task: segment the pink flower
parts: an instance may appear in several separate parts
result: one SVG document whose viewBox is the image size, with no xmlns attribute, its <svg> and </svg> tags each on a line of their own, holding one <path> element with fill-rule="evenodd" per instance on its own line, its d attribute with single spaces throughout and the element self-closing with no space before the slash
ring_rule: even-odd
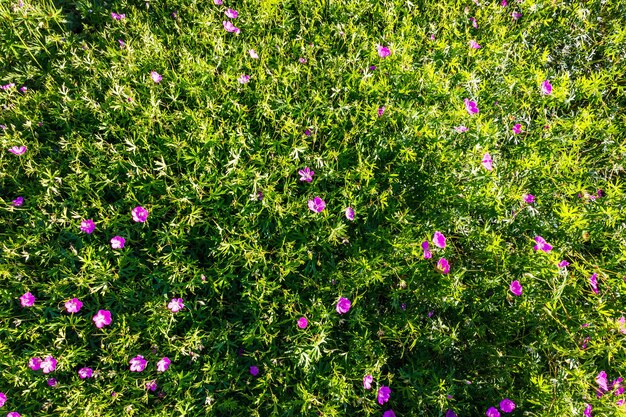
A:
<svg viewBox="0 0 626 417">
<path fill-rule="evenodd" d="M 308 205 L 309 209 L 315 212 L 319 213 L 325 209 L 326 205 L 325 201 L 321 199 L 322 198 L 316 196 L 313 200 L 308 200 Z"/>
<path fill-rule="evenodd" d="M 136 222 L 142 222 L 142 223 L 146 221 L 148 217 L 148 211 L 142 207 L 141 206 L 137 206 L 131 212 L 133 220 Z"/>
<path fill-rule="evenodd" d="M 253 365 L 254 366 L 250 366 L 249 371 L 252 376 L 257 376 L 259 373 L 259 369 L 258 367 Z"/>
<path fill-rule="evenodd" d="M 143 371 L 146 367 L 147 366 L 147 362 L 142 355 L 137 355 L 137 356 L 133 358 L 129 361 L 130 367 L 130 371 L 133 372 L 139 372 Z"/>
<path fill-rule="evenodd" d="M 564 268 L 568 266 L 569 265 L 571 264 L 567 261 L 565 260 L 561 260 L 563 261 L 559 262 L 557 266 L 560 268 Z"/>
<path fill-rule="evenodd" d="M 378 117 L 382 117 L 384 113 L 385 109 L 385 106 L 379 107 L 377 111 Z"/>
<path fill-rule="evenodd" d="M 510 291 L 516 296 L 521 296 L 522 294 L 522 287 L 521 283 L 517 280 L 515 280 L 510 283 Z"/>
<path fill-rule="evenodd" d="M 90 234 L 94 231 L 96 226 L 92 219 L 87 219 L 89 220 L 84 220 L 81 222 L 80 229 L 83 232 Z"/>
<path fill-rule="evenodd" d="M 238 82 L 242 84 L 247 84 L 249 81 L 251 76 L 243 74 L 245 75 L 241 75 L 238 79 Z"/>
<path fill-rule="evenodd" d="M 436 268 L 439 271 L 444 274 L 448 274 L 450 270 L 450 266 L 448 262 L 445 258 L 441 258 L 438 262 Z"/>
<path fill-rule="evenodd" d="M 471 40 L 470 43 L 470 47 L 473 49 L 480 49 L 481 47 L 475 40 Z"/>
<path fill-rule="evenodd" d="M 167 371 L 171 363 L 171 360 L 167 357 L 163 357 L 162 359 L 157 362 L 157 371 L 159 372 L 163 372 Z"/>
<path fill-rule="evenodd" d="M 340 314 L 344 314 L 348 312 L 350 310 L 351 306 L 351 302 L 349 299 L 341 297 L 338 302 L 336 306 L 336 311 Z"/>
<path fill-rule="evenodd" d="M 14 411 L 7 413 L 7 417 L 21 417 L 20 413 Z"/>
<path fill-rule="evenodd" d="M 390 388 L 386 386 L 381 386 L 378 391 L 377 398 L 378 403 L 381 405 L 385 404 L 389 399 L 391 392 Z"/>
<path fill-rule="evenodd" d="M 297 326 L 301 329 L 305 329 L 308 325 L 308 321 L 306 317 L 302 316 L 304 317 L 300 317 L 297 322 Z"/>
<path fill-rule="evenodd" d="M 381 45 L 377 45 L 377 49 L 379 57 L 384 58 L 390 55 L 391 53 L 389 49 L 389 48 L 386 47 Z"/>
<path fill-rule="evenodd" d="M 504 398 L 500 403 L 500 408 L 503 412 L 508 413 L 512 412 L 516 407 L 515 403 L 511 400 L 507 398 Z"/>
<path fill-rule="evenodd" d="M 475 101 L 472 101 L 466 98 L 467 99 L 464 99 L 465 108 L 469 115 L 475 114 L 479 113 L 479 110 Z"/>
<path fill-rule="evenodd" d="M 592 417 L 592 406 L 591 404 L 587 404 L 583 414 L 584 414 L 584 417 Z"/>
<path fill-rule="evenodd" d="M 540 236 L 535 236 L 535 239 L 536 245 L 532 248 L 536 251 L 540 250 L 546 252 L 546 253 L 551 251 L 553 247 L 546 242 L 545 239 Z"/>
<path fill-rule="evenodd" d="M 363 379 L 363 385 L 364 389 L 370 390 L 372 388 L 373 376 L 371 375 L 365 375 Z"/>
<path fill-rule="evenodd" d="M 16 155 L 20 155 L 24 154 L 27 150 L 27 147 L 23 145 L 21 146 L 14 146 L 8 150 L 10 152 Z"/>
<path fill-rule="evenodd" d="M 31 370 L 36 371 L 40 369 L 41 368 L 42 360 L 42 359 L 38 357 L 34 357 L 30 359 L 28 365 Z"/>
<path fill-rule="evenodd" d="M 254 49 L 250 49 L 248 52 L 251 58 L 256 59 L 260 58 L 259 57 L 255 50 Z"/>
<path fill-rule="evenodd" d="M 65 304 L 66 311 L 69 313 L 75 313 L 79 312 L 83 305 L 83 304 L 78 298 L 74 298 L 72 299 L 67 301 Z"/>
<path fill-rule="evenodd" d="M 174 298 L 169 302 L 168 307 L 168 309 L 175 313 L 179 311 L 183 308 L 184 308 L 183 299 L 181 298 Z"/>
<path fill-rule="evenodd" d="M 82 379 L 91 378 L 93 374 L 93 370 L 92 369 L 87 367 L 82 367 L 78 372 L 79 377 Z"/>
<path fill-rule="evenodd" d="M 93 320 L 97 328 L 102 328 L 102 327 L 110 325 L 112 321 L 111 315 L 110 311 L 106 310 L 99 310 L 96 315 L 94 315 L 92 320 Z"/>
<path fill-rule="evenodd" d="M 30 292 L 27 292 L 20 297 L 20 302 L 23 308 L 24 307 L 31 307 L 34 305 L 35 299 L 34 295 Z"/>
<path fill-rule="evenodd" d="M 157 388 L 157 385 L 156 380 L 153 380 L 146 383 L 146 389 L 154 392 Z"/>
<path fill-rule="evenodd" d="M 526 203 L 530 204 L 535 202 L 535 196 L 531 194 L 525 194 L 523 195 L 523 199 Z"/>
<path fill-rule="evenodd" d="M 57 384 L 57 380 L 54 378 L 50 378 L 47 380 L 47 384 L 52 387 L 56 386 Z"/>
<path fill-rule="evenodd" d="M 24 198 L 21 196 L 18 197 L 12 201 L 13 206 L 18 207 L 22 206 L 24 201 Z"/>
<path fill-rule="evenodd" d="M 214 0 L 214 4 L 217 5 L 222 5 L 223 3 L 223 1 L 221 0 Z"/>
<path fill-rule="evenodd" d="M 114 236 L 110 241 L 112 249 L 120 249 L 124 248 L 125 244 L 125 238 L 124 238 L 120 236 Z"/>
<path fill-rule="evenodd" d="M 617 323 L 619 328 L 619 332 L 622 334 L 626 334 L 626 318 L 623 316 L 617 320 Z"/>
<path fill-rule="evenodd" d="M 487 410 L 486 415 L 488 417 L 500 417 L 500 414 L 498 410 L 494 407 L 491 407 Z"/>
<path fill-rule="evenodd" d="M 236 19 L 238 16 L 238 12 L 235 10 L 230 8 L 225 11 L 226 16 L 231 19 Z"/>
<path fill-rule="evenodd" d="M 469 20 L 472 22 L 472 26 L 476 29 L 478 28 L 477 22 L 475 18 L 473 17 L 472 16 Z"/>
<path fill-rule="evenodd" d="M 423 255 L 424 259 L 430 259 L 432 256 L 432 254 L 429 249 L 429 243 L 428 241 L 424 241 L 423 243 L 422 241 L 422 246 L 424 253 Z"/>
<path fill-rule="evenodd" d="M 229 21 L 223 21 L 223 26 L 226 31 L 232 33 L 238 34 L 240 33 L 240 29 L 236 27 Z"/>
<path fill-rule="evenodd" d="M 25 93 L 27 93 L 25 92 L 29 89 L 25 86 L 23 86 L 19 88 L 20 92 Z"/>
<path fill-rule="evenodd" d="M 43 372 L 43 373 L 47 374 L 55 370 L 57 365 L 57 360 L 51 356 L 47 356 L 41 363 L 41 368 Z"/>
<path fill-rule="evenodd" d="M 597 280 L 597 273 L 595 273 L 591 275 L 590 280 L 590 284 L 595 294 L 597 294 L 599 293 Z"/>
<path fill-rule="evenodd" d="M 462 125 L 455 127 L 456 132 L 460 133 L 464 133 L 470 130 L 466 127 Z"/>
<path fill-rule="evenodd" d="M 442 249 L 446 247 L 446 239 L 444 235 L 438 231 L 436 231 L 433 236 L 433 241 L 434 245 Z"/>
<path fill-rule="evenodd" d="M 383 417 L 396 417 L 396 415 L 392 409 L 388 410 L 383 413 Z"/>
<path fill-rule="evenodd" d="M 550 95 L 552 92 L 552 86 L 549 81 L 550 80 L 545 80 L 541 85 L 541 90 L 542 94 L 546 95 Z"/>
<path fill-rule="evenodd" d="M 300 56 L 299 61 L 301 64 L 305 64 L 307 63 L 307 59 L 306 59 L 302 57 L 301 58 Z"/>
<path fill-rule="evenodd" d="M 162 76 L 155 71 L 151 71 L 150 75 L 154 83 L 158 83 L 162 80 Z"/>
<path fill-rule="evenodd" d="M 10 83 L 5 85 L 0 86 L 0 88 L 4 90 L 8 90 L 16 86 L 15 85 L 14 83 Z"/>
<path fill-rule="evenodd" d="M 493 170 L 493 166 L 492 161 L 493 163 L 491 156 L 487 151 L 483 156 L 481 163 L 486 170 L 491 171 Z"/>
<path fill-rule="evenodd" d="M 522 13 L 518 12 L 512 12 L 511 15 L 514 20 L 517 20 L 522 17 Z"/>
<path fill-rule="evenodd" d="M 521 124 L 515 124 L 512 129 L 512 130 L 514 134 L 520 134 L 522 129 L 520 128 L 522 127 Z"/>
<path fill-rule="evenodd" d="M 353 221 L 355 217 L 355 212 L 353 208 L 351 207 L 347 207 L 345 210 L 345 215 L 348 220 Z"/>
<path fill-rule="evenodd" d="M 112 12 L 111 15 L 112 18 L 119 21 L 120 20 L 124 19 L 126 17 L 125 14 L 120 14 Z"/>
<path fill-rule="evenodd" d="M 7 400 L 7 397 L 5 393 L 4 392 L 0 392 L 0 408 L 4 406 Z"/>
<path fill-rule="evenodd" d="M 501 6 L 504 7 L 506 7 L 508 3 L 507 4 L 507 0 L 502 0 L 501 2 Z"/>
<path fill-rule="evenodd" d="M 299 181 L 312 182 L 313 177 L 314 175 L 314 171 L 312 171 L 309 167 L 305 167 L 303 170 L 299 170 L 298 173 L 301 177 Z"/>
</svg>

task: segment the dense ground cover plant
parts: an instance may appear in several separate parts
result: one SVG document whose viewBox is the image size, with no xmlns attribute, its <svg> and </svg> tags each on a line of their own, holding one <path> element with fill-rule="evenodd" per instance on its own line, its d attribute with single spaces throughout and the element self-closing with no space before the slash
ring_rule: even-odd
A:
<svg viewBox="0 0 626 417">
<path fill-rule="evenodd" d="M 626 250 L 624 176 L 626 5 L 622 2 L 498 1 L 432 2 L 376 1 L 147 1 L 17 1 L 0 3 L 0 405 L 10 417 L 43 415 L 92 416 L 146 415 L 337 416 L 619 415 L 624 409 L 625 270 Z"/>
</svg>

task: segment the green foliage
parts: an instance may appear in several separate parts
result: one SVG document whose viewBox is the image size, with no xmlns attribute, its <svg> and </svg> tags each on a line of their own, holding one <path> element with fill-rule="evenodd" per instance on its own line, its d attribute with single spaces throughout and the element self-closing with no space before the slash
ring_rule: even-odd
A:
<svg viewBox="0 0 626 417">
<path fill-rule="evenodd" d="M 378 416 L 391 407 L 398 416 L 442 416 L 451 408 L 460 416 L 477 416 L 507 397 L 518 405 L 513 415 L 544 416 L 580 415 L 588 402 L 597 416 L 622 414 L 612 393 L 597 400 L 595 376 L 604 369 L 611 380 L 626 375 L 624 341 L 617 319 L 624 315 L 626 244 L 624 161 L 626 156 L 623 70 L 626 54 L 625 3 L 595 0 L 582 3 L 536 0 L 500 2 L 302 1 L 244 1 L 237 4 L 239 35 L 223 30 L 224 8 L 209 1 L 39 1 L 0 3 L 0 84 L 16 83 L 0 96 L 0 226 L 0 388 L 9 398 L 4 410 L 33 415 L 96 416 L 320 416 Z M 421 244 L 439 230 L 447 236 L 448 246 L 424 260 Z M 57 357 L 58 369 L 48 376 L 27 368 L 31 356 Z M 100 308 L 112 311 L 113 324 L 97 330 L 91 319 Z M 128 361 L 138 354 L 149 360 L 145 372 L 130 372 Z M 139 204 L 151 213 L 146 223 L 134 223 L 129 212 Z M 66 314 L 63 303 L 76 296 L 85 303 L 79 314 Z M 393 389 L 388 405 L 376 403 L 376 389 L 383 384 Z M 312 213 L 306 202 L 317 195 L 328 203 L 323 213 Z M 351 299 L 353 308 L 343 316 L 334 310 L 339 296 Z M 550 253 L 532 251 L 538 234 L 555 247 Z M 186 307 L 175 315 L 165 307 L 173 297 L 183 297 Z M 439 274 L 434 267 L 441 256 L 451 261 L 450 275 Z M 308 166 L 316 172 L 312 183 L 300 182 L 297 171 Z M 92 218 L 98 226 L 91 235 L 79 231 L 80 220 Z M 29 290 L 37 299 L 34 307 L 22 308 L 18 298 Z M 126 248 L 112 251 L 109 240 L 117 234 L 126 238 Z M 165 355 L 173 361 L 167 373 L 156 372 L 156 362 Z M 476 100 L 481 112 L 469 117 L 463 99 Z M 524 294 L 515 298 L 508 289 L 511 280 L 520 280 Z M 81 380 L 76 371 L 86 365 L 94 369 L 94 378 Z M 494 158 L 493 172 L 480 166 L 485 151 Z M 541 95 L 540 84 L 548 78 L 554 87 L 552 95 Z M 362 378 L 372 373 L 375 390 L 363 390 Z M 5 150 L 27 144 L 28 152 L 18 157 Z M 381 59 L 375 45 L 389 45 L 391 56 Z M 588 281 L 597 272 L 600 294 L 594 294 Z M 357 211 L 354 223 L 343 216 L 348 205 Z M 307 330 L 295 326 L 302 315 L 310 320 Z M 144 384 L 156 379 L 158 391 L 147 391 Z M 26 200 L 21 208 L 10 204 L 20 194 Z M 150 79 L 151 70 L 164 76 L 159 84 Z M 248 85 L 236 81 L 243 73 L 252 76 Z M 123 21 L 111 19 L 111 12 L 126 13 Z M 531 205 L 522 200 L 527 192 L 537 197 Z M 251 364 L 261 368 L 257 378 L 249 374 Z M 572 262 L 565 270 L 556 266 L 563 258 Z M 50 375 L 59 381 L 54 389 L 45 382 Z M 510 131 L 517 122 L 523 127 L 519 136 Z M 483 48 L 470 50 L 469 40 L 476 40 Z"/>
</svg>

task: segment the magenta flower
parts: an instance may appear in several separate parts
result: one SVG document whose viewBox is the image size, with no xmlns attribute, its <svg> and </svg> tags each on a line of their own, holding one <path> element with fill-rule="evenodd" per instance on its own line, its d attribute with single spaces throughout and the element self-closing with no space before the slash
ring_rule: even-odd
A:
<svg viewBox="0 0 626 417">
<path fill-rule="evenodd" d="M 448 262 L 445 258 L 441 258 L 438 262 L 436 267 L 438 271 L 439 271 L 444 274 L 448 274 L 450 270 L 450 266 Z"/>
<path fill-rule="evenodd" d="M 422 241 L 422 246 L 424 253 L 423 257 L 425 258 L 423 259 L 430 259 L 432 256 L 432 254 L 429 249 L 429 243 L 428 241 L 424 241 L 423 243 Z"/>
<path fill-rule="evenodd" d="M 433 241 L 434 245 L 442 249 L 446 247 L 446 239 L 444 235 L 438 231 L 436 231 L 433 236 Z"/>
<path fill-rule="evenodd" d="M 511 15 L 514 20 L 517 20 L 522 17 L 522 13 L 520 12 L 512 12 Z"/>
<path fill-rule="evenodd" d="M 473 17 L 472 16 L 469 20 L 471 21 L 473 27 L 476 29 L 478 28 L 477 22 L 475 18 Z"/>
<path fill-rule="evenodd" d="M 260 58 L 259 57 L 257 53 L 254 49 L 250 49 L 248 52 L 251 58 L 256 59 Z"/>
<path fill-rule="evenodd" d="M 133 372 L 141 372 L 146 368 L 147 364 L 147 362 L 142 355 L 137 355 L 137 356 L 133 358 L 129 361 L 130 367 L 130 371 Z"/>
<path fill-rule="evenodd" d="M 504 398 L 500 403 L 500 408 L 503 412 L 508 413 L 512 412 L 516 407 L 515 403 L 511 400 L 507 398 Z"/>
<path fill-rule="evenodd" d="M 14 411 L 7 413 L 7 417 L 21 417 L 20 413 Z"/>
<path fill-rule="evenodd" d="M 526 203 L 530 204 L 535 202 L 535 196 L 531 194 L 525 194 L 523 195 L 523 199 Z"/>
<path fill-rule="evenodd" d="M 159 372 L 163 372 L 167 371 L 171 363 L 171 360 L 167 357 L 163 357 L 162 359 L 157 362 L 157 371 Z"/>
<path fill-rule="evenodd" d="M 617 320 L 617 323 L 619 328 L 619 332 L 622 334 L 626 334 L 626 318 L 623 316 Z"/>
<path fill-rule="evenodd" d="M 125 14 L 120 14 L 112 12 L 111 15 L 111 17 L 115 20 L 119 20 L 117 21 L 124 19 L 126 17 Z"/>
<path fill-rule="evenodd" d="M 456 413 L 452 410 L 448 409 L 446 412 L 445 417 L 457 417 Z"/>
<path fill-rule="evenodd" d="M 550 80 L 545 80 L 541 85 L 541 90 L 542 94 L 546 95 L 550 95 L 552 92 L 552 86 L 549 81 Z"/>
<path fill-rule="evenodd" d="M 217 5 L 222 5 L 223 3 L 223 1 L 221 0 L 214 0 L 214 4 Z"/>
<path fill-rule="evenodd" d="M 110 241 L 112 249 L 120 249 L 124 248 L 125 244 L 125 238 L 124 238 L 120 236 L 114 236 Z"/>
<path fill-rule="evenodd" d="M 20 92 L 25 93 L 27 92 L 28 88 L 25 86 L 23 86 L 19 88 Z"/>
<path fill-rule="evenodd" d="M 372 388 L 373 376 L 371 375 L 365 375 L 363 379 L 363 385 L 364 389 L 370 390 Z"/>
<path fill-rule="evenodd" d="M 608 386 L 608 382 L 607 375 L 605 371 L 601 371 L 597 376 L 596 378 L 596 382 L 597 382 L 600 389 L 604 392 L 608 391 L 609 390 Z"/>
<path fill-rule="evenodd" d="M 238 12 L 235 10 L 230 8 L 226 10 L 225 13 L 226 16 L 231 19 L 236 19 L 238 16 Z"/>
<path fill-rule="evenodd" d="M 223 21 L 223 26 L 226 31 L 232 33 L 238 34 L 240 33 L 240 29 L 236 27 L 229 21 Z"/>
<path fill-rule="evenodd" d="M 13 146 L 13 147 L 8 149 L 8 151 L 16 155 L 20 155 L 24 154 L 27 150 L 27 147 L 23 145 L 21 146 Z"/>
<path fill-rule="evenodd" d="M 592 406 L 591 404 L 587 404 L 585 409 L 584 412 L 584 417 L 592 417 Z"/>
<path fill-rule="evenodd" d="M 551 251 L 553 247 L 546 242 L 545 239 L 540 236 L 535 236 L 535 239 L 536 245 L 532 248 L 536 251 L 540 250 L 546 252 L 546 253 Z"/>
<path fill-rule="evenodd" d="M 146 389 L 154 392 L 157 388 L 157 385 L 156 380 L 152 380 L 152 381 L 147 382 L 145 386 L 146 386 Z"/>
<path fill-rule="evenodd" d="M 119 43 L 121 48 L 125 47 L 126 44 L 125 43 L 122 39 L 118 39 L 118 43 Z"/>
<path fill-rule="evenodd" d="M 470 130 L 466 127 L 462 125 L 461 125 L 454 128 L 456 132 L 460 133 L 464 133 Z"/>
<path fill-rule="evenodd" d="M 22 206 L 24 201 L 24 198 L 21 196 L 18 197 L 12 201 L 13 206 L 18 207 Z"/>
<path fill-rule="evenodd" d="M 94 315 L 92 320 L 93 320 L 97 328 L 102 328 L 102 327 L 110 325 L 112 321 L 111 315 L 110 311 L 106 310 L 99 310 L 96 315 Z"/>
<path fill-rule="evenodd" d="M 522 294 L 522 287 L 521 283 L 517 280 L 515 280 L 510 283 L 510 291 L 516 296 L 521 296 Z"/>
<path fill-rule="evenodd" d="M 31 307 L 34 305 L 35 299 L 34 295 L 30 292 L 27 292 L 20 297 L 20 302 L 23 308 L 24 307 Z"/>
<path fill-rule="evenodd" d="M 56 386 L 57 384 L 57 380 L 54 378 L 50 378 L 47 380 L 47 384 L 52 387 Z"/>
<path fill-rule="evenodd" d="M 470 43 L 470 47 L 473 49 L 480 49 L 481 47 L 475 40 L 471 40 Z"/>
<path fill-rule="evenodd" d="M 390 55 L 391 53 L 389 49 L 389 48 L 386 47 L 381 45 L 377 45 L 377 49 L 379 57 L 384 58 Z"/>
<path fill-rule="evenodd" d="M 308 321 L 306 317 L 302 316 L 304 317 L 299 318 L 297 322 L 297 326 L 301 329 L 305 329 L 308 325 Z"/>
<path fill-rule="evenodd" d="M 181 298 L 174 298 L 169 302 L 168 307 L 168 309 L 175 313 L 179 311 L 183 308 L 184 308 L 183 299 Z"/>
<path fill-rule="evenodd" d="M 10 83 L 5 85 L 0 86 L 1 89 L 4 90 L 8 90 L 16 86 L 15 85 L 14 83 Z"/>
<path fill-rule="evenodd" d="M 513 126 L 512 131 L 515 134 L 520 134 L 522 129 L 522 128 L 521 124 L 518 123 Z"/>
<path fill-rule="evenodd" d="M 308 205 L 309 209 L 315 212 L 319 213 L 325 209 L 326 205 L 325 201 L 321 199 L 322 198 L 316 196 L 313 200 L 308 200 Z"/>
<path fill-rule="evenodd" d="M 250 366 L 249 371 L 252 376 L 257 376 L 259 373 L 259 369 L 258 367 L 253 365 L 254 366 Z"/>
<path fill-rule="evenodd" d="M 486 152 L 483 156 L 481 163 L 486 170 L 491 171 L 493 170 L 493 162 L 490 154 L 488 153 L 490 152 Z"/>
<path fill-rule="evenodd" d="M 384 113 L 385 109 L 385 106 L 379 107 L 377 111 L 378 117 L 382 117 Z"/>
<path fill-rule="evenodd" d="M 92 219 L 87 219 L 89 220 L 85 220 L 81 221 L 80 230 L 85 233 L 90 234 L 94 231 L 96 226 Z"/>
<path fill-rule="evenodd" d="M 142 223 L 146 221 L 148 217 L 148 211 L 142 207 L 141 206 L 137 206 L 131 212 L 133 220 L 136 222 L 142 222 Z"/>
<path fill-rule="evenodd" d="M 301 176 L 300 181 L 311 182 L 313 178 L 314 174 L 314 170 L 313 172 L 308 166 L 303 169 L 298 171 L 298 174 Z"/>
<path fill-rule="evenodd" d="M 305 64 L 307 63 L 307 59 L 306 59 L 302 57 L 301 58 L 300 56 L 299 61 L 301 64 Z"/>
<path fill-rule="evenodd" d="M 346 298 L 340 297 L 340 298 L 336 306 L 336 311 L 340 314 L 344 314 L 348 312 L 350 310 L 351 306 L 351 302 L 350 300 Z"/>
<path fill-rule="evenodd" d="M 353 208 L 351 207 L 347 207 L 345 210 L 345 215 L 348 220 L 353 221 L 355 217 L 355 212 Z"/>
<path fill-rule="evenodd" d="M 590 280 L 590 284 L 595 294 L 597 294 L 599 293 L 597 280 L 597 273 L 595 273 L 591 275 Z"/>
<path fill-rule="evenodd" d="M 500 417 L 500 414 L 498 410 L 494 407 L 491 407 L 487 410 L 486 415 L 488 417 Z"/>
<path fill-rule="evenodd" d="M 378 391 L 377 398 L 378 403 L 381 405 L 385 404 L 389 399 L 391 392 L 390 388 L 386 386 L 381 386 Z"/>
<path fill-rule="evenodd" d="M 93 370 L 92 369 L 87 367 L 82 367 L 78 372 L 79 377 L 82 379 L 91 378 L 93 374 Z"/>
<path fill-rule="evenodd" d="M 154 83 L 158 83 L 161 82 L 162 78 L 162 76 L 158 73 L 155 71 L 151 71 L 150 75 Z"/>
<path fill-rule="evenodd" d="M 249 81 L 251 76 L 243 74 L 238 78 L 238 82 L 241 84 L 247 84 Z"/>
<path fill-rule="evenodd" d="M 38 357 L 34 357 L 30 359 L 28 365 L 31 370 L 36 371 L 40 369 L 41 368 L 42 360 L 42 359 Z"/>
<path fill-rule="evenodd" d="M 57 365 L 57 360 L 51 356 L 47 356 L 41 363 L 41 368 L 43 372 L 43 373 L 47 374 L 55 370 Z"/>
<path fill-rule="evenodd" d="M 506 7 L 508 3 L 507 4 L 507 0 L 502 0 L 501 2 L 501 6 L 504 7 Z"/>
<path fill-rule="evenodd" d="M 479 113 L 479 110 L 475 101 L 472 101 L 466 98 L 467 99 L 464 99 L 465 108 L 469 115 L 475 114 Z"/>
<path fill-rule="evenodd" d="M 84 304 L 77 298 L 73 298 L 73 299 L 67 301 L 65 304 L 66 311 L 69 313 L 78 313 Z"/>
<path fill-rule="evenodd" d="M 388 410 L 383 413 L 383 417 L 396 417 L 396 416 L 393 410 L 389 409 L 391 410 Z"/>
<path fill-rule="evenodd" d="M 0 408 L 4 406 L 7 400 L 7 397 L 5 393 L 4 392 L 0 392 Z"/>
</svg>

